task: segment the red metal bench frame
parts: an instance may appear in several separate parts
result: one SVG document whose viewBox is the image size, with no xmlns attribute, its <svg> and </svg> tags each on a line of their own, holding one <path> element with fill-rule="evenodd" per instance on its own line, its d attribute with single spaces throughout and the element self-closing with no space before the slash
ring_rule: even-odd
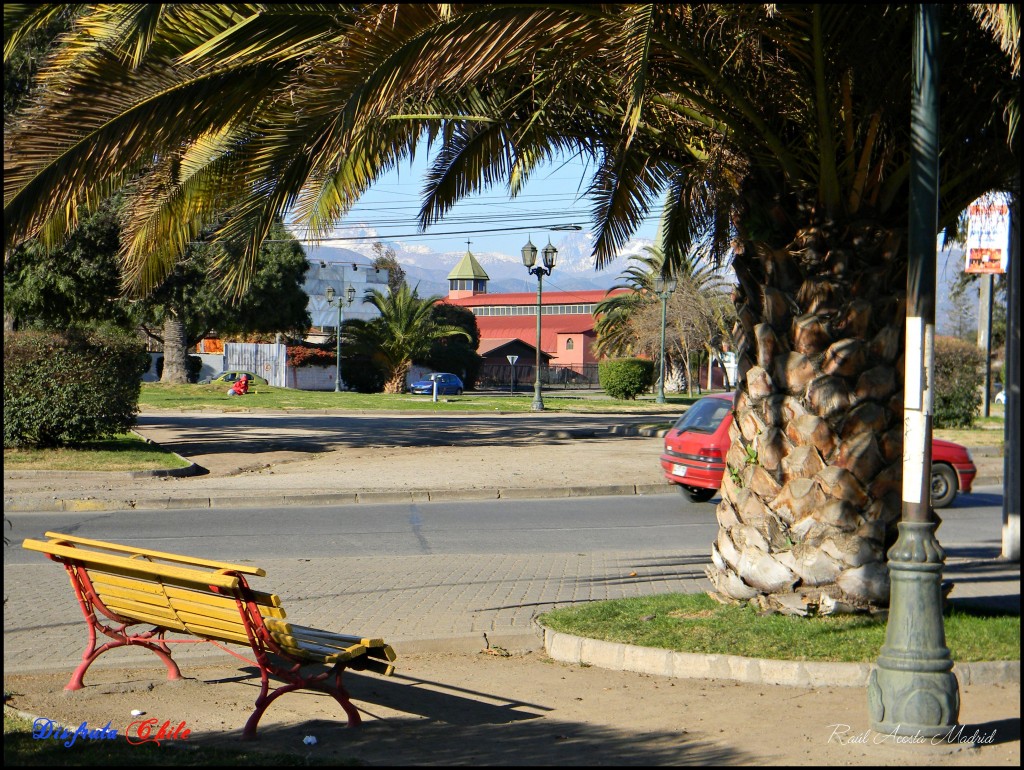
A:
<svg viewBox="0 0 1024 770">
<path fill-rule="evenodd" d="M 165 639 L 167 631 L 180 632 L 119 615 L 105 606 L 95 590 L 89 577 L 88 565 L 51 554 L 45 554 L 52 560 L 63 564 L 68 573 L 88 628 L 89 642 L 65 690 L 77 690 L 83 688 L 85 672 L 99 656 L 112 649 L 127 646 L 141 646 L 154 652 L 168 668 L 168 680 L 182 679 L 179 667 L 172 657 L 169 643 L 194 644 L 209 643 L 242 660 L 259 668 L 261 679 L 260 693 L 255 702 L 255 710 L 246 722 L 243 732 L 243 739 L 255 739 L 259 720 L 272 702 L 282 695 L 296 690 L 309 689 L 326 693 L 335 698 L 347 714 L 349 728 L 361 725 L 361 718 L 341 680 L 345 668 L 360 668 L 359 658 L 335 662 L 328 670 L 310 674 L 302 673 L 303 666 L 324 664 L 296 659 L 280 648 L 263 622 L 256 599 L 243 574 L 231 570 L 220 573 L 238 579 L 238 590 L 234 592 L 208 585 L 210 591 L 234 599 L 256 660 L 252 661 L 213 639 Z M 283 678 L 287 683 L 270 691 L 270 676 Z M 113 640 L 97 648 L 98 632 Z M 141 625 L 153 627 L 143 632 L 132 632 L 128 628 Z M 289 665 L 279 665 L 272 660 L 271 654 L 286 660 Z M 66 546 L 75 546 L 69 542 L 61 542 Z M 105 622 L 101 615 L 113 623 Z"/>
</svg>

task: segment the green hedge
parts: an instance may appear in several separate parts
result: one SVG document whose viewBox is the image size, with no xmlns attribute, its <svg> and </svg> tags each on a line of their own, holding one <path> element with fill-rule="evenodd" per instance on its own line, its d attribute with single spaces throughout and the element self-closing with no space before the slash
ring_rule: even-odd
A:
<svg viewBox="0 0 1024 770">
<path fill-rule="evenodd" d="M 142 376 L 151 360 L 139 341 L 122 333 L 99 331 L 65 333 L 37 331 L 5 332 L 4 340 L 4 447 L 48 447 L 72 445 L 107 438 L 130 429 L 135 422 Z"/>
<path fill-rule="evenodd" d="M 981 390 L 984 379 L 984 353 L 976 346 L 953 337 L 937 337 L 935 341 L 934 358 L 934 371 L 935 385 L 933 409 L 933 427 L 938 428 L 970 428 L 979 415 L 982 398 Z"/>
<path fill-rule="evenodd" d="M 599 381 L 601 386 L 609 396 L 618 399 L 634 399 L 639 394 L 648 390 L 652 383 L 654 368 L 653 361 L 635 358 L 611 359 L 600 362 L 599 367 Z"/>
</svg>

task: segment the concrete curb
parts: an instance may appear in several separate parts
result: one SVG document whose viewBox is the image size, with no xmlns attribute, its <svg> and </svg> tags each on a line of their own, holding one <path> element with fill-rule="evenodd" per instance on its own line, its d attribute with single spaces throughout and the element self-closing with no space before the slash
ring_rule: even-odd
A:
<svg viewBox="0 0 1024 770">
<path fill-rule="evenodd" d="M 584 487 L 488 488 L 453 490 L 423 490 L 343 492 L 312 494 L 286 494 L 251 496 L 175 497 L 147 497 L 114 499 L 92 498 L 55 498 L 39 500 L 14 496 L 4 498 L 4 509 L 11 512 L 62 512 L 137 510 L 160 510 L 194 508 L 238 508 L 304 506 L 327 506 L 361 504 L 380 504 L 472 501 L 501 499 L 510 500 L 611 496 L 631 496 L 668 495 L 677 493 L 674 486 L 667 484 L 625 484 Z M 978 477 L 973 484 L 978 486 L 1002 485 L 1003 477 Z M 100 472 L 79 472 L 84 474 L 107 475 Z M 34 471 L 41 474 L 47 471 Z"/>
<path fill-rule="evenodd" d="M 4 497 L 4 509 L 9 512 L 60 511 L 162 510 L 188 508 L 223 508 L 282 507 L 298 505 L 315 506 L 471 501 L 500 499 L 513 500 L 548 498 L 673 494 L 675 490 L 669 485 L 646 484 L 634 485 L 625 484 L 588 487 L 488 488 L 457 490 L 418 490 L 345 492 L 316 494 L 276 494 L 254 496 L 174 497 L 146 497 L 113 499 L 93 498 L 58 498 L 35 500 L 30 498 Z"/>
<path fill-rule="evenodd" d="M 834 686 L 853 687 L 866 687 L 874 664 L 768 660 L 729 655 L 684 653 L 584 638 L 544 629 L 544 649 L 551 658 L 561 662 L 590 665 L 617 671 L 627 671 L 678 678 L 727 680 L 753 684 L 767 684 L 800 687 Z M 1020 661 L 1015 661 L 956 663 L 952 669 L 962 686 L 973 684 L 1020 684 Z"/>
</svg>

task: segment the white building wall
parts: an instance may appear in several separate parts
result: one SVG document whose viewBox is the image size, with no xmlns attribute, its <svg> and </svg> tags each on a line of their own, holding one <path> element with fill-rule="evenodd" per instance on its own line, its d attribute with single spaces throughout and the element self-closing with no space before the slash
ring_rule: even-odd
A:
<svg viewBox="0 0 1024 770">
<path fill-rule="evenodd" d="M 333 306 L 328 304 L 325 295 L 327 287 L 333 287 L 337 297 L 347 297 L 348 286 L 353 286 L 356 290 L 353 303 L 349 306 L 346 301 L 343 308 L 343 320 L 361 319 L 371 320 L 379 315 L 376 307 L 364 301 L 366 295 L 372 288 L 387 293 L 388 271 L 375 268 L 364 262 L 331 262 L 311 258 L 303 288 L 309 297 L 307 306 L 313 327 L 336 329 L 338 322 L 338 299 Z"/>
<path fill-rule="evenodd" d="M 303 367 L 288 367 L 286 381 L 286 387 L 302 390 L 315 391 L 334 391 L 336 367 L 332 366 L 305 366 Z M 343 379 L 342 388 L 346 388 Z"/>
</svg>

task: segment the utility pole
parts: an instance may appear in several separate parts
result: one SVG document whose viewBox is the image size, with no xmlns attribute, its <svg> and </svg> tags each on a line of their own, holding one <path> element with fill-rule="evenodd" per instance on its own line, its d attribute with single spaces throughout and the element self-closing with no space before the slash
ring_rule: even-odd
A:
<svg viewBox="0 0 1024 770">
<path fill-rule="evenodd" d="M 993 299 L 994 276 L 991 272 L 980 275 L 979 314 L 977 344 L 984 354 L 984 386 L 982 400 L 982 413 L 984 417 L 990 417 L 991 371 L 991 355 L 992 351 L 991 338 Z"/>
<path fill-rule="evenodd" d="M 1007 318 L 1006 349 L 1003 377 L 1006 398 L 1004 416 L 1004 483 L 1003 506 L 1002 559 L 1019 562 L 1020 558 L 1020 404 L 1020 272 L 1020 182 L 1018 177 L 1009 201 L 1009 254 L 1007 269 Z"/>
<path fill-rule="evenodd" d="M 883 734 L 934 737 L 947 734 L 958 722 L 960 698 L 950 651 L 946 646 L 942 610 L 941 582 L 945 553 L 934 534 L 939 523 L 931 508 L 930 487 L 934 354 L 936 233 L 938 229 L 939 161 L 939 4 L 922 4 L 914 7 L 910 190 L 904 401 L 903 506 L 897 541 L 887 553 L 891 583 L 890 608 L 885 641 L 868 684 L 868 709 L 872 729 Z"/>
</svg>

